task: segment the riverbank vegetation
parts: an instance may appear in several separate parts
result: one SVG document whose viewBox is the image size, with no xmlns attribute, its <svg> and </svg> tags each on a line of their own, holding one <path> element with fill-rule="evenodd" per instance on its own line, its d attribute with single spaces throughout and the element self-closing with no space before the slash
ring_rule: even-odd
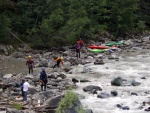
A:
<svg viewBox="0 0 150 113">
<path fill-rule="evenodd" d="M 62 46 L 71 45 L 75 42 L 76 38 L 81 37 L 84 41 L 88 41 L 88 39 L 92 39 L 98 37 L 104 33 L 111 34 L 116 37 L 122 36 L 123 37 L 130 32 L 141 32 L 150 29 L 150 21 L 149 23 L 150 17 L 149 13 L 150 11 L 150 2 L 147 0 L 35 0 L 0 0 L 0 43 L 5 44 L 10 44 L 17 43 L 18 41 L 17 37 L 23 41 L 33 46 L 39 48 L 56 46 Z"/>
</svg>

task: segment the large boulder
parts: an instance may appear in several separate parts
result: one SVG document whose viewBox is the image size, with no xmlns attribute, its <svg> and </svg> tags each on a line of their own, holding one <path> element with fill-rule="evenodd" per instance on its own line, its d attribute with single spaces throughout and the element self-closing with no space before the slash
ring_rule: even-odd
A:
<svg viewBox="0 0 150 113">
<path fill-rule="evenodd" d="M 111 81 L 111 85 L 118 86 L 122 86 L 123 84 L 123 79 L 120 77 L 119 77 L 115 78 L 115 79 Z"/>
</svg>

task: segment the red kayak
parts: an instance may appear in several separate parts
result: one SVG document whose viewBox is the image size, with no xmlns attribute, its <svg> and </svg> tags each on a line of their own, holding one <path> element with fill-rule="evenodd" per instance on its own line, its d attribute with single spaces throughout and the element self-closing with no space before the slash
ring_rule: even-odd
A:
<svg viewBox="0 0 150 113">
<path fill-rule="evenodd" d="M 110 48 L 106 46 L 102 46 L 90 45 L 92 46 L 88 46 L 88 48 L 93 49 L 106 49 Z"/>
</svg>

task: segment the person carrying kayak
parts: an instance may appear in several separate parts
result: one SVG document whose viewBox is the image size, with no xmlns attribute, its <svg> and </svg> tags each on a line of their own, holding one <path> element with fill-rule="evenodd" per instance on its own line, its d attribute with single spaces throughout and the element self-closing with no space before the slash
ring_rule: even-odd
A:
<svg viewBox="0 0 150 113">
<path fill-rule="evenodd" d="M 29 54 L 28 59 L 26 62 L 26 66 L 27 65 L 29 70 L 29 74 L 32 73 L 33 75 L 33 70 L 34 64 L 33 60 L 32 60 L 30 55 Z"/>
<path fill-rule="evenodd" d="M 53 70 L 56 66 L 59 67 L 60 67 L 60 62 L 63 66 L 64 64 L 63 57 L 59 57 L 55 59 L 56 64 L 53 66 Z"/>
<path fill-rule="evenodd" d="M 76 56 L 79 60 L 80 56 L 80 51 L 84 44 L 84 42 L 80 39 L 82 38 L 78 39 L 77 40 L 75 46 L 74 44 L 76 51 Z"/>
<path fill-rule="evenodd" d="M 47 75 L 44 67 L 42 67 L 42 71 L 40 73 L 40 79 L 41 87 L 41 91 L 43 91 L 43 87 L 44 87 L 44 91 L 46 91 L 47 84 L 48 80 L 47 79 Z"/>
</svg>

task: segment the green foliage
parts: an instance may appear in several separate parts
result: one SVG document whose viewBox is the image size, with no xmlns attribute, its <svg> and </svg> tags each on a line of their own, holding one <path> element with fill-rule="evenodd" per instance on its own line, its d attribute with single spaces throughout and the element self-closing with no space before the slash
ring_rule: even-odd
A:
<svg viewBox="0 0 150 113">
<path fill-rule="evenodd" d="M 6 29 L 9 29 L 10 23 L 10 19 L 6 16 L 4 14 L 0 14 L 0 33 L 1 31 L 0 36 L 0 43 L 8 43 L 6 42 L 11 39 L 8 38 L 8 30 Z"/>
<path fill-rule="evenodd" d="M 149 13 L 150 11 L 150 6 L 149 8 L 150 2 L 147 0 L 85 0 L 43 0 L 36 0 L 36 2 L 33 0 L 21 0 L 17 1 L 7 0 L 0 0 L 0 32 L 1 30 L 0 39 L 0 43 L 12 43 L 9 38 L 7 30 L 3 28 L 9 29 L 18 36 L 22 40 L 27 42 L 34 46 L 47 47 L 58 46 L 73 45 L 78 37 L 81 37 L 87 41 L 87 37 L 94 38 L 103 32 L 108 31 L 116 35 L 122 35 L 126 32 L 137 29 L 141 30 L 145 30 L 146 28 L 150 28 L 150 21 L 149 23 L 150 17 Z"/>
<path fill-rule="evenodd" d="M 65 113 L 65 109 L 66 110 L 70 108 L 74 106 L 73 105 L 77 102 L 78 98 L 77 95 L 70 90 L 66 91 L 66 92 L 64 96 L 64 99 L 63 97 L 59 103 L 57 110 L 56 108 L 56 113 Z"/>
<path fill-rule="evenodd" d="M 138 0 L 107 0 L 108 3 L 109 1 L 110 14 L 111 12 L 110 17 L 109 30 L 115 33 L 116 35 L 120 35 L 133 29 L 134 29 L 135 24 L 134 22 L 136 18 L 136 16 L 135 11 L 137 10 Z"/>
<path fill-rule="evenodd" d="M 21 110 L 22 108 L 22 104 L 17 103 L 19 104 L 17 104 L 13 102 L 12 106 L 14 106 L 12 107 L 18 110 Z"/>
<path fill-rule="evenodd" d="M 146 21 L 139 21 L 137 24 L 139 30 L 143 31 L 146 27 L 145 22 Z"/>
</svg>

